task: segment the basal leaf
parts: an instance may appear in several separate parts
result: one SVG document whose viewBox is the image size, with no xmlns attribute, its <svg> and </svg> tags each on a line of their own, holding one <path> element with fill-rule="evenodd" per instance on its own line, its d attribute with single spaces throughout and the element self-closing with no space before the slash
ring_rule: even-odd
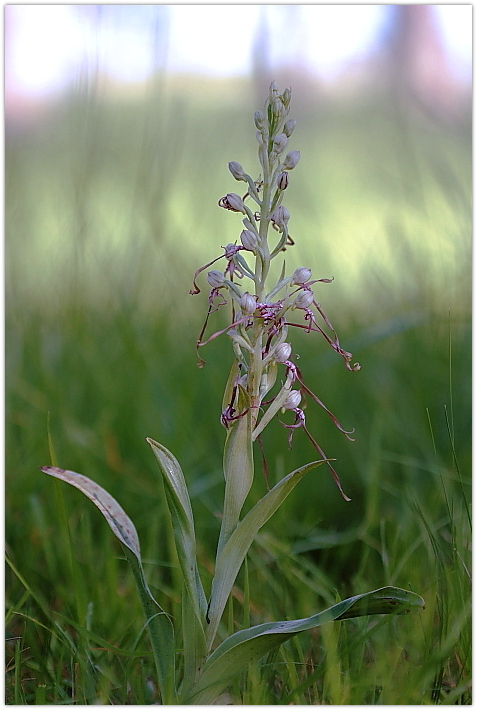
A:
<svg viewBox="0 0 477 710">
<path fill-rule="evenodd" d="M 176 696 L 175 683 L 175 653 L 174 632 L 171 620 L 154 598 L 146 582 L 143 571 L 137 532 L 133 523 L 119 504 L 106 490 L 84 475 L 68 470 L 48 466 L 40 468 L 42 471 L 75 487 L 91 500 L 101 512 L 105 518 L 112 531 L 121 543 L 134 576 L 144 613 L 146 618 L 155 660 L 163 704 L 169 704 L 174 702 Z"/>
<path fill-rule="evenodd" d="M 183 595 L 183 623 L 184 685 L 188 687 L 195 679 L 195 670 L 202 662 L 206 652 L 204 631 L 207 602 L 197 567 L 195 530 L 192 509 L 186 484 L 182 470 L 177 460 L 165 447 L 151 439 L 147 438 L 161 470 L 167 501 L 172 523 L 177 553 L 183 575 L 185 591 Z"/>
<path fill-rule="evenodd" d="M 146 438 L 151 447 L 161 470 L 165 487 L 168 505 L 172 521 L 178 556 L 185 582 L 192 606 L 202 627 L 205 623 L 206 605 L 206 599 L 197 568 L 196 553 L 196 544 L 194 522 L 191 504 L 183 472 L 177 460 L 166 448 L 152 439 Z"/>
<path fill-rule="evenodd" d="M 209 657 L 203 667 L 197 682 L 192 688 L 188 701 L 193 704 L 211 704 L 229 683 L 233 676 L 245 670 L 248 665 L 279 646 L 294 635 L 321 625 L 327 622 L 372 614 L 403 614 L 421 610 L 425 606 L 423 598 L 412 592 L 394 587 L 385 587 L 380 589 L 346 599 L 315 615 L 304 619 L 266 623 L 237 632 L 224 641 Z"/>
<path fill-rule="evenodd" d="M 64 470 L 56 467 L 49 466 L 40 468 L 43 472 L 70 484 L 78 489 L 93 502 L 102 513 L 116 537 L 133 552 L 138 559 L 140 559 L 140 553 L 138 536 L 134 524 L 116 500 L 104 489 L 92 480 L 85 476 L 69 470 Z"/>
</svg>

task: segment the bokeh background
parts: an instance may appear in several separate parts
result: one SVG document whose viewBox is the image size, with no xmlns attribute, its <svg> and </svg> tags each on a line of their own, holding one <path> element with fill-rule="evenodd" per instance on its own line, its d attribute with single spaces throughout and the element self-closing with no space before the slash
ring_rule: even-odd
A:
<svg viewBox="0 0 477 710">
<path fill-rule="evenodd" d="M 226 164 L 235 159 L 258 178 L 253 112 L 263 106 L 270 82 L 292 87 L 292 116 L 298 123 L 289 145 L 302 153 L 286 196 L 294 247 L 286 251 L 287 269 L 309 265 L 315 278 L 334 278 L 331 284 L 320 284 L 318 297 L 345 347 L 363 367 L 351 374 L 323 340 L 297 332 L 294 343 L 306 381 L 347 428 L 356 428 L 356 443 L 346 442 L 322 411 L 307 407 L 307 424 L 335 464 L 352 502 L 346 505 L 323 467 L 299 486 L 267 529 L 295 552 L 308 555 L 340 585 L 407 583 L 406 564 L 393 570 L 384 540 L 416 539 L 429 524 L 437 529 L 451 508 L 460 527 L 469 495 L 471 443 L 471 5 L 10 5 L 5 7 L 6 218 L 6 532 L 9 554 L 29 583 L 60 607 L 68 591 L 54 543 L 59 523 L 51 483 L 37 468 L 52 462 L 88 475 L 113 493 L 133 518 L 149 557 L 165 558 L 154 464 L 144 437 L 151 436 L 172 450 L 183 466 L 191 491 L 204 563 L 212 564 L 222 493 L 221 454 L 224 436 L 219 421 L 222 394 L 232 357 L 229 341 L 218 339 L 202 352 L 207 367 L 196 368 L 195 342 L 206 312 L 206 294 L 188 295 L 195 269 L 222 253 L 220 247 L 239 238 L 241 218 L 217 207 L 220 196 L 237 189 Z M 278 424 L 268 428 L 263 441 L 272 482 L 315 456 L 311 444 L 297 433 L 293 450 L 287 450 L 286 433 Z M 80 534 L 88 519 L 94 541 L 109 539 L 103 522 L 75 492 L 68 492 L 73 530 Z M 7 597 L 20 608 L 24 589 L 17 576 L 7 576 Z M 266 489 L 258 455 L 254 499 Z M 418 547 L 407 566 L 415 569 L 422 563 Z"/>
</svg>

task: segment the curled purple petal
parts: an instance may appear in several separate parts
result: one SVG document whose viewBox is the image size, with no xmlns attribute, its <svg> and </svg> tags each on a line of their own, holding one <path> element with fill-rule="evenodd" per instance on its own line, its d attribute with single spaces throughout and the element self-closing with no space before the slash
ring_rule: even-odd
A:
<svg viewBox="0 0 477 710">
<path fill-rule="evenodd" d="M 338 475 L 335 470 L 329 462 L 324 452 L 312 436 L 304 424 L 303 426 L 304 430 L 310 441 L 326 462 L 331 471 L 334 480 L 341 494 L 345 501 L 349 502 L 351 500 L 344 492 Z"/>
<path fill-rule="evenodd" d="M 301 387 L 323 408 L 332 420 L 335 425 L 350 441 L 354 441 L 350 434 L 354 433 L 354 429 L 350 431 L 345 430 L 339 422 L 335 415 L 331 412 L 317 396 L 304 384 L 301 373 L 298 368 L 294 366 L 296 375 L 296 379 L 300 382 Z"/>
</svg>

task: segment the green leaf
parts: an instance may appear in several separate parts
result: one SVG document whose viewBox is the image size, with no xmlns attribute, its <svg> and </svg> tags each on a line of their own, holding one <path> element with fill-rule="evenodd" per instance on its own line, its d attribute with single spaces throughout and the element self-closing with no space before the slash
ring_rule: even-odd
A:
<svg viewBox="0 0 477 710">
<path fill-rule="evenodd" d="M 116 500 L 104 489 L 95 482 L 82 474 L 50 466 L 40 468 L 43 472 L 75 487 L 91 500 L 102 513 L 115 536 L 119 539 L 132 570 L 146 618 L 158 674 L 158 680 L 164 705 L 169 704 L 175 699 L 175 682 L 174 659 L 175 651 L 173 626 L 170 619 L 154 598 L 146 582 L 143 571 L 138 536 L 134 524 Z"/>
<path fill-rule="evenodd" d="M 219 553 L 217 559 L 215 573 L 212 586 L 208 617 L 210 622 L 206 634 L 208 651 L 212 646 L 219 623 L 229 595 L 243 561 L 257 532 L 273 514 L 295 486 L 307 472 L 326 461 L 321 460 L 308 463 L 286 476 L 257 503 L 237 526 Z"/>
<path fill-rule="evenodd" d="M 210 704 L 224 690 L 233 676 L 245 670 L 249 664 L 257 660 L 295 635 L 334 620 L 342 620 L 354 617 L 372 614 L 403 614 L 422 610 L 425 605 L 423 598 L 412 592 L 393 587 L 386 587 L 346 599 L 315 615 L 304 619 L 266 623 L 237 632 L 224 641 L 209 657 L 203 667 L 199 679 L 192 689 L 188 701 L 194 704 Z"/>
<path fill-rule="evenodd" d="M 182 637 L 183 659 L 183 675 L 179 698 L 179 705 L 182 697 L 187 697 L 193 684 L 197 679 L 199 669 L 203 665 L 205 657 L 205 642 L 204 631 L 196 614 L 191 602 L 190 596 L 184 587 L 182 593 Z"/>
<path fill-rule="evenodd" d="M 231 424 L 228 430 L 224 450 L 223 466 L 226 485 L 225 484 L 224 506 L 217 554 L 219 554 L 223 546 L 227 541 L 239 522 L 240 513 L 253 481 L 254 470 L 251 425 L 251 413 L 249 409 L 246 414 L 240 417 Z M 238 407 L 239 412 L 248 408 L 249 402 L 244 392 L 239 388 Z"/>
<path fill-rule="evenodd" d="M 184 583 L 189 601 L 187 605 L 188 617 L 184 643 L 184 661 L 185 665 L 184 680 L 185 684 L 193 682 L 192 668 L 197 667 L 205 655 L 205 634 L 204 630 L 207 604 L 205 595 L 197 567 L 195 530 L 192 509 L 184 476 L 180 466 L 176 459 L 165 447 L 151 439 L 147 438 L 161 470 L 173 528 L 178 557 L 184 579 Z"/>
<path fill-rule="evenodd" d="M 131 550 L 138 559 L 140 559 L 139 539 L 134 524 L 116 500 L 104 489 L 96 483 L 84 475 L 71 471 L 61 469 L 57 467 L 48 466 L 40 468 L 44 473 L 64 481 L 77 488 L 94 503 L 104 516 L 114 534 L 120 541 L 123 544 Z"/>
<path fill-rule="evenodd" d="M 206 598 L 197 568 L 195 528 L 192 509 L 184 475 L 178 462 L 172 454 L 163 446 L 152 439 L 147 437 L 147 441 L 151 447 L 162 472 L 168 504 L 171 516 L 178 556 L 188 593 L 194 610 L 202 625 L 204 624 L 207 605 Z"/>
</svg>

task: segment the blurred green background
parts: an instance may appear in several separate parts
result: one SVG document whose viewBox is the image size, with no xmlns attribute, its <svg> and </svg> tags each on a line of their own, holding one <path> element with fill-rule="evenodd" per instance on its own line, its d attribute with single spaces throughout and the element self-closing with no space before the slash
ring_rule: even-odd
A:
<svg viewBox="0 0 477 710">
<path fill-rule="evenodd" d="M 240 78 L 207 78 L 160 71 L 138 91 L 109 90 L 99 75 L 59 98 L 42 118 L 21 127 L 7 121 L 6 162 L 6 537 L 8 554 L 21 575 L 49 606 L 62 613 L 73 601 L 55 485 L 37 469 L 52 462 L 91 477 L 115 495 L 133 519 L 158 587 L 173 590 L 173 583 L 156 562 L 173 560 L 153 459 L 144 438 L 150 435 L 175 453 L 189 482 L 204 571 L 213 564 L 223 489 L 221 458 L 224 434 L 219 422 L 222 394 L 233 356 L 228 339 L 217 339 L 201 351 L 207 366 L 198 370 L 194 344 L 207 311 L 207 286 L 197 297 L 188 295 L 195 269 L 222 253 L 220 247 L 239 238 L 240 216 L 218 209 L 219 197 L 238 188 L 226 168 L 231 159 L 258 177 L 253 111 L 262 106 L 269 80 L 292 87 L 292 116 L 298 123 L 289 145 L 303 154 L 286 194 L 294 246 L 285 253 L 288 273 L 298 266 L 310 266 L 314 278 L 334 278 L 331 284 L 317 284 L 316 293 L 341 340 L 363 369 L 351 374 L 318 334 L 292 333 L 306 383 L 349 429 L 355 427 L 356 441 L 350 444 L 311 400 L 306 411 L 308 427 L 335 464 L 351 503 L 344 503 L 324 466 L 309 474 L 267 526 L 260 549 L 267 559 L 281 548 L 319 567 L 337 591 L 356 593 L 391 582 L 435 598 L 436 565 L 448 566 L 453 579 L 470 565 L 467 506 L 470 499 L 471 427 L 471 117 L 465 102 L 455 111 L 412 92 L 389 62 L 375 81 L 326 87 L 309 75 L 289 69 Z M 100 556 L 115 548 L 101 517 L 75 492 L 65 491 L 81 575 L 105 575 Z M 262 437 L 272 483 L 314 457 L 314 450 L 299 430 L 289 451 L 286 431 L 275 421 Z M 11 637 L 35 635 L 22 615 L 33 616 L 36 608 L 18 575 L 7 573 L 7 606 L 15 611 L 8 627 Z M 450 686 L 468 678 L 468 654 L 447 649 L 436 662 Z M 465 584 L 459 603 L 448 612 L 452 628 L 467 625 Z M 250 499 L 255 500 L 266 491 L 257 450 L 257 473 Z M 283 589 L 268 590 L 273 617 L 281 611 Z M 114 636 L 117 620 L 105 610 L 100 623 Z M 292 607 L 301 598 L 292 585 L 285 595 Z M 214 322 L 218 329 L 226 316 L 217 313 Z M 288 618 L 310 611 L 288 609 Z M 266 620 L 267 604 L 256 620 Z M 437 642 L 427 637 L 429 654 Z"/>
</svg>

